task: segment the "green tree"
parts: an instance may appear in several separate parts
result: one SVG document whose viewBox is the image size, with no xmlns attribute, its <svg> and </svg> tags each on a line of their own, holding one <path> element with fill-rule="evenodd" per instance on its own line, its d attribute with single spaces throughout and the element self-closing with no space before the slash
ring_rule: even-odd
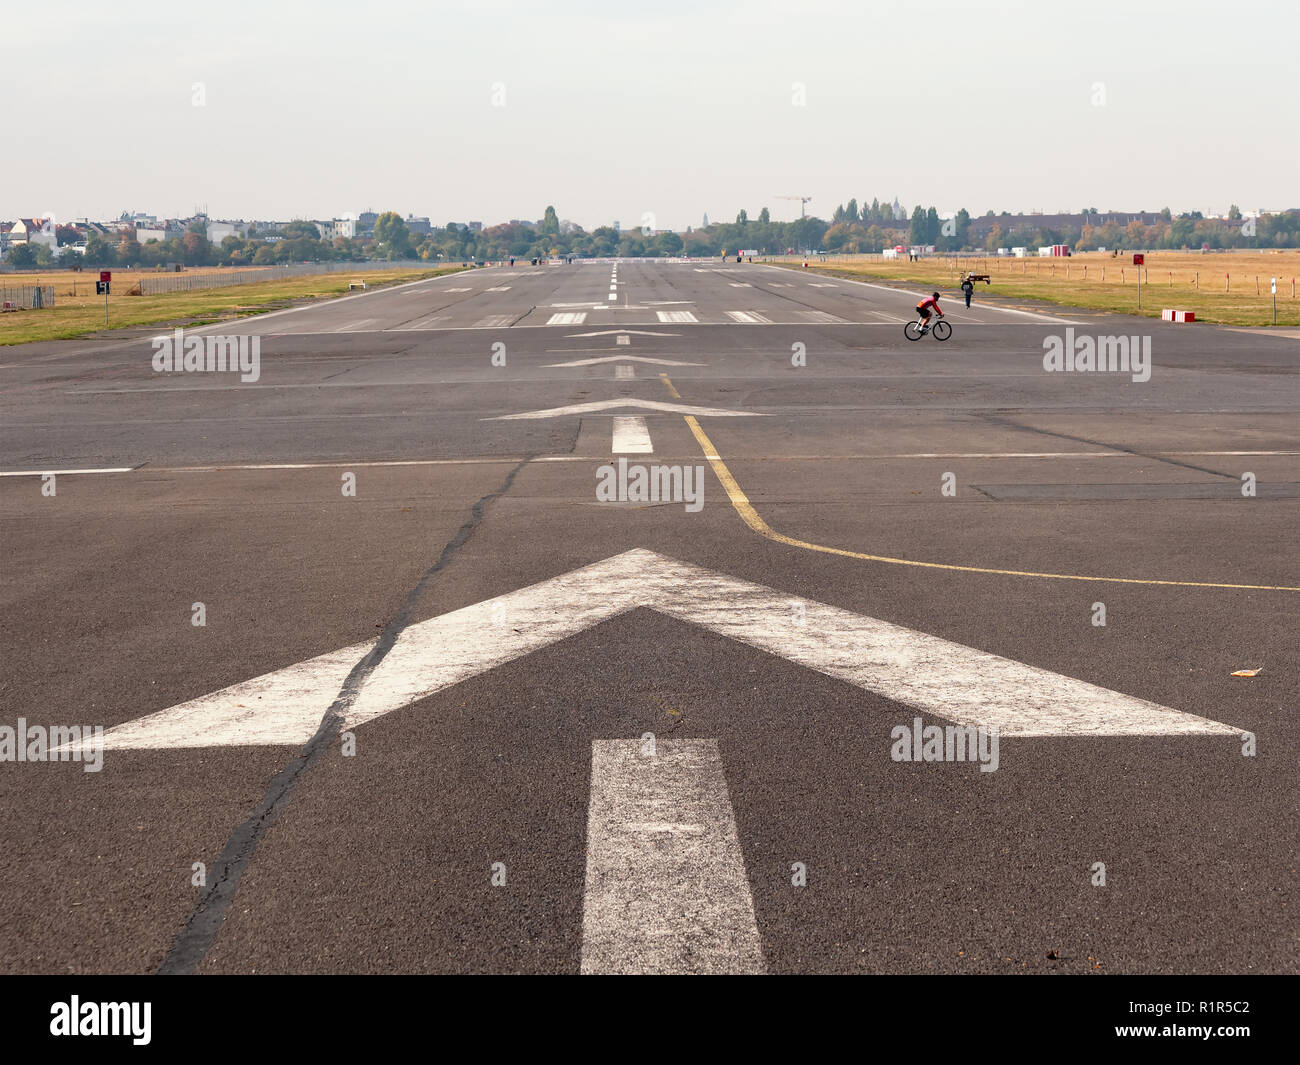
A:
<svg viewBox="0 0 1300 1065">
<path fill-rule="evenodd" d="M 675 256 L 681 253 L 683 246 L 682 238 L 677 233 L 669 232 L 656 236 L 652 242 L 653 254 L 664 256 Z"/>
<path fill-rule="evenodd" d="M 101 265 L 105 266 L 117 264 L 116 254 L 112 246 L 99 234 L 93 234 L 87 238 L 86 250 L 83 256 L 83 262 L 93 265 Z"/>
<path fill-rule="evenodd" d="M 926 222 L 927 218 L 925 210 L 918 204 L 912 213 L 909 230 L 909 240 L 912 245 L 921 245 L 926 243 L 927 229 Z"/>
<path fill-rule="evenodd" d="M 953 246 L 958 249 L 967 247 L 969 242 L 969 228 L 971 220 L 971 216 L 965 208 L 960 208 L 955 217 L 955 232 L 953 240 Z"/>
<path fill-rule="evenodd" d="M 410 254 L 410 236 L 408 226 L 396 212 L 387 211 L 377 217 L 374 232 L 377 249 L 383 257 L 391 260 L 403 258 Z"/>
<path fill-rule="evenodd" d="M 16 244 L 8 251 L 7 261 L 16 268 L 26 268 L 35 266 L 37 261 L 36 247 L 30 243 Z"/>
<path fill-rule="evenodd" d="M 1170 242 L 1172 247 L 1181 248 L 1189 245 L 1194 241 L 1195 225 L 1195 219 L 1188 216 L 1181 216 L 1173 221 L 1170 231 Z"/>
<path fill-rule="evenodd" d="M 741 209 L 737 215 L 736 224 L 743 227 L 748 221 L 748 216 L 746 210 Z"/>
<path fill-rule="evenodd" d="M 539 235 L 553 236 L 559 234 L 559 220 L 554 206 L 547 206 L 545 210 L 543 219 L 538 231 Z"/>
<path fill-rule="evenodd" d="M 763 207 L 760 212 L 758 220 L 760 224 L 766 225 L 771 223 L 770 213 L 768 207 Z"/>
</svg>

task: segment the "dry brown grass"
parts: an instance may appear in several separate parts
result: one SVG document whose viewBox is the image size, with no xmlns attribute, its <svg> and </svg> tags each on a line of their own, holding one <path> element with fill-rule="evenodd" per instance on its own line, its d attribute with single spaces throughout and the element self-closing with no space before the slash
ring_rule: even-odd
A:
<svg viewBox="0 0 1300 1065">
<path fill-rule="evenodd" d="M 1132 266 L 1132 253 L 1082 253 L 1066 258 L 1014 258 L 991 256 L 939 256 L 915 262 L 864 255 L 820 258 L 811 263 L 812 268 L 955 287 L 966 270 L 990 274 L 989 293 L 1048 301 L 1066 305 L 1158 317 L 1163 308 L 1195 311 L 1198 320 L 1238 325 L 1271 325 L 1273 312 L 1270 278 L 1278 278 L 1277 325 L 1300 325 L 1300 250 L 1200 253 L 1164 251 L 1146 252 L 1144 267 Z M 1142 269 L 1142 309 L 1138 310 L 1137 270 Z M 987 290 L 980 284 L 976 295 Z"/>
<path fill-rule="evenodd" d="M 108 298 L 110 328 L 119 328 L 195 318 L 214 319 L 247 315 L 283 306 L 289 301 L 327 298 L 347 293 L 350 281 L 363 281 L 371 286 L 461 271 L 459 266 L 449 267 L 432 264 L 426 268 L 344 271 L 309 275 L 203 290 L 144 296 L 129 296 L 129 289 L 142 272 L 113 269 L 112 292 Z M 94 294 L 98 271 L 85 270 L 75 281 L 76 295 L 71 294 L 74 283 L 66 273 L 62 275 L 62 291 L 56 283 L 56 301 L 53 309 L 19 311 L 0 315 L 0 345 L 76 337 L 103 330 L 105 297 Z M 53 273 L 39 280 L 36 272 L 3 275 L 0 284 L 12 286 L 52 283 Z"/>
</svg>

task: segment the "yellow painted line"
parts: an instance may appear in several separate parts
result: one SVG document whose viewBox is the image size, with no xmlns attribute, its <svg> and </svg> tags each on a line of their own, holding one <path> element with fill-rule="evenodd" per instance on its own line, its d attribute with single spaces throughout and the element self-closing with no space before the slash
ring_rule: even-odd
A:
<svg viewBox="0 0 1300 1065">
<path fill-rule="evenodd" d="M 682 399 L 680 393 L 676 390 L 666 372 L 659 375 L 665 384 L 670 394 L 673 398 Z"/>
<path fill-rule="evenodd" d="M 861 560 L 921 568 L 994 575 L 1091 582 L 1106 582 L 1145 585 L 1250 590 L 1289 591 L 1300 592 L 1300 587 L 1257 585 L 1112 577 L 1011 570 L 930 562 L 876 555 L 820 545 L 786 536 L 773 530 L 755 510 L 695 417 L 688 414 L 685 419 L 729 497 L 734 508 L 749 528 L 768 539 L 791 546 L 813 551 Z"/>
</svg>

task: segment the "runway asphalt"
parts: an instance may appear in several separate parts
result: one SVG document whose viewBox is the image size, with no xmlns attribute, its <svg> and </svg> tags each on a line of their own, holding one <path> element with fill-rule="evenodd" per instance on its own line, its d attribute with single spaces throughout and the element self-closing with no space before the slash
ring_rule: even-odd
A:
<svg viewBox="0 0 1300 1065">
<path fill-rule="evenodd" d="M 11 973 L 467 972 L 1296 973 L 1300 340 L 1004 301 L 981 290 L 970 310 L 946 292 L 953 338 L 903 338 L 917 293 L 758 264 L 598 262 L 490 267 L 192 331 L 259 338 L 256 381 L 227 371 L 158 372 L 150 332 L 0 349 L 0 727 L 103 726 L 102 771 L 77 761 L 6 761 L 0 732 L 0 971 Z M 1132 372 L 1046 372 L 1045 340 L 1077 336 L 1150 338 L 1150 380 Z M 914 760 L 913 725 L 974 728 L 997 761 Z M 638 499 L 636 466 L 671 498 Z"/>
</svg>

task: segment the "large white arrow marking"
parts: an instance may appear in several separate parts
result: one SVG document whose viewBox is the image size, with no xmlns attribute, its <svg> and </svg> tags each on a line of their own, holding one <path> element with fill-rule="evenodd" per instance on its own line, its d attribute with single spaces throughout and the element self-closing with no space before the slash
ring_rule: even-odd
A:
<svg viewBox="0 0 1300 1065">
<path fill-rule="evenodd" d="M 608 329 L 610 330 L 573 334 L 566 334 L 566 338 L 576 338 L 595 337 L 619 334 L 625 334 L 642 336 L 667 337 L 680 336 L 681 334 L 666 332 L 660 332 L 632 329 Z"/>
<path fill-rule="evenodd" d="M 803 601 L 803 623 L 796 624 L 789 594 L 637 548 L 543 582 L 407 627 L 364 684 L 344 722 L 353 728 L 633 609 L 648 607 L 960 725 L 1000 729 L 1001 736 L 1110 735 L 1236 735 L 1239 729 L 830 605 Z M 374 644 L 368 641 L 314 658 L 109 729 L 103 737 L 106 749 L 156 748 L 305 743 L 316 731 L 351 669 Z"/>
<path fill-rule="evenodd" d="M 675 366 L 696 366 L 704 364 L 693 362 L 687 362 L 660 358 L 625 355 L 603 357 L 596 357 L 552 364 L 546 364 L 547 368 L 561 367 L 565 368 L 594 365 L 612 362 L 638 362 L 658 365 Z"/>
<path fill-rule="evenodd" d="M 567 415 L 593 413 L 614 408 L 637 408 L 659 412 L 689 414 L 712 417 L 767 416 L 753 412 L 702 407 L 651 400 L 621 398 L 593 401 L 548 409 L 487 418 L 481 420 L 505 420 L 544 419 Z"/>
</svg>

